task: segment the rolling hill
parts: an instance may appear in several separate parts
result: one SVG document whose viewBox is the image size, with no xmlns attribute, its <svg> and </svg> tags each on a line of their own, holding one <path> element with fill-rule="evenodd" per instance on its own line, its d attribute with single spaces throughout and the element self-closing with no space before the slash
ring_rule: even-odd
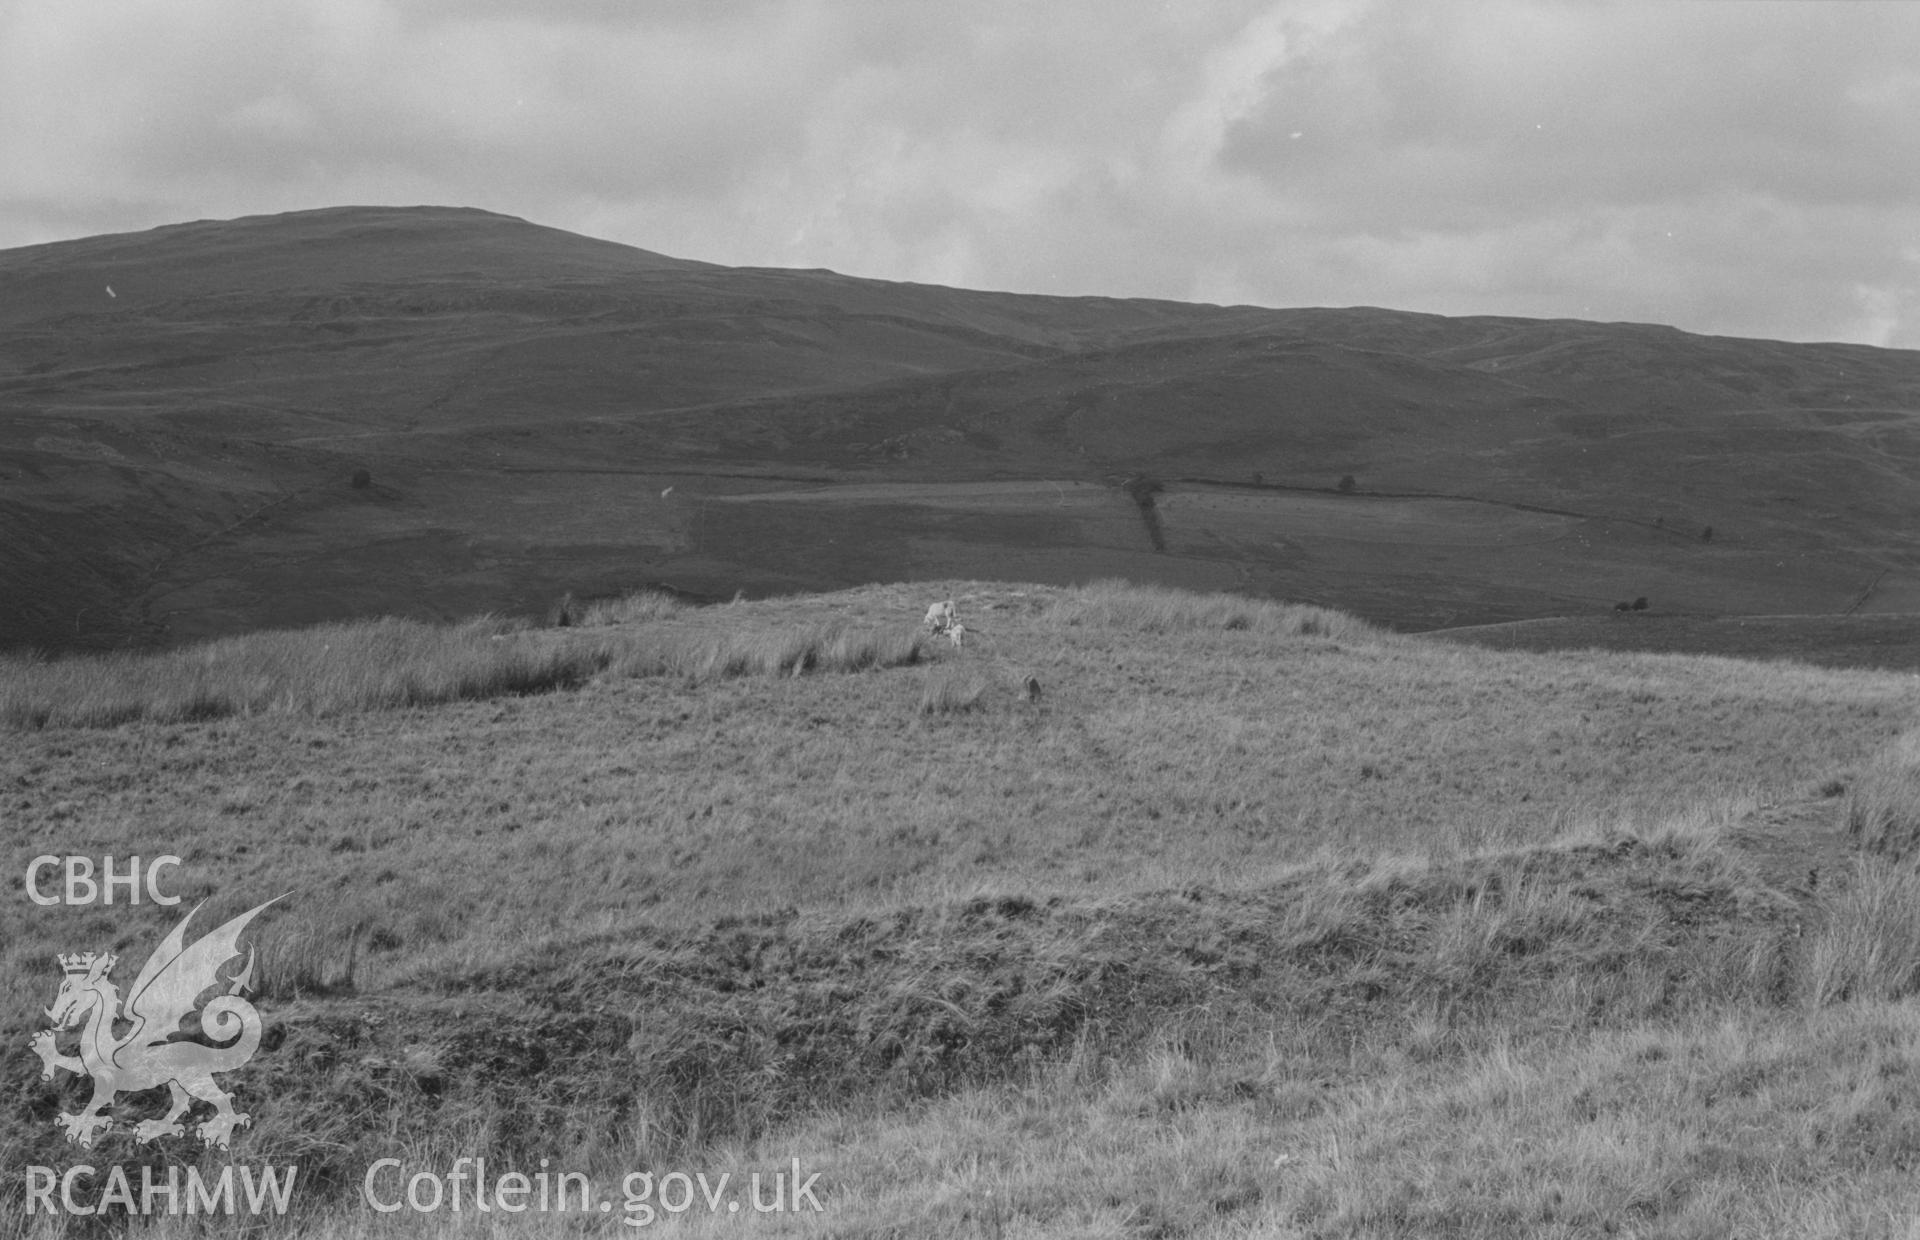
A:
<svg viewBox="0 0 1920 1240">
<path fill-rule="evenodd" d="M 470 209 L 336 208 L 184 225 L 0 252 L 0 648 L 162 645 L 249 629 L 386 613 L 438 619 L 483 610 L 538 612 L 567 590 L 584 597 L 651 583 L 695 599 L 838 588 L 876 581 L 981 577 L 1064 583 L 1110 576 L 1327 603 L 1406 630 L 1607 612 L 1614 601 L 1648 595 L 1663 615 L 1888 613 L 1920 603 L 1920 353 L 1707 337 L 1649 325 L 1430 316 L 1370 308 L 1286 310 L 993 293 L 681 260 Z"/>
</svg>

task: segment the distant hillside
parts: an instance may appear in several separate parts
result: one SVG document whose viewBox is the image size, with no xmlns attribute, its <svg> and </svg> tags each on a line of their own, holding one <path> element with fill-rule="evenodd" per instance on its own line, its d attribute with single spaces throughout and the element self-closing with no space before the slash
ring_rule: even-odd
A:
<svg viewBox="0 0 1920 1240">
<path fill-rule="evenodd" d="M 1862 613 L 1919 607 L 1920 353 L 1702 337 L 1654 326 L 1013 295 L 689 262 L 464 208 L 340 208 L 166 228 L 0 252 L 0 645 L 111 646 L 382 612 L 427 616 L 542 608 L 554 598 L 655 582 L 701 598 L 959 575 L 1064 582 L 1110 575 L 1324 602 L 1408 629 L 1596 612 L 1641 595 L 1669 613 Z"/>
</svg>

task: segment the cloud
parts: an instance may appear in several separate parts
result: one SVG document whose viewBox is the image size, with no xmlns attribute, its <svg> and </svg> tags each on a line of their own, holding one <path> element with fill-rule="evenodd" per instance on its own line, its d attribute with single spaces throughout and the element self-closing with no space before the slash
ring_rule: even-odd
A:
<svg viewBox="0 0 1920 1240">
<path fill-rule="evenodd" d="M 1704 331 L 1920 345 L 1920 186 L 1920 8 L 1870 4 L 1432 3 L 1102 0 L 979 0 L 964 7 L 849 0 L 305 0 L 13 0 L 0 25 L 0 245 L 197 218 L 355 202 L 471 204 L 710 262 L 833 267 L 858 274 L 1023 290 L 1294 304 L 1378 304 L 1439 312 L 1647 319 Z"/>
<path fill-rule="evenodd" d="M 1703 330 L 1806 336 L 1840 334 L 1920 345 L 1916 324 L 1886 310 L 1910 299 L 1917 278 L 1909 243 L 1920 209 L 1910 169 L 1920 165 L 1919 20 L 1898 5 L 1424 5 L 1412 20 L 1396 10 L 1374 10 L 1297 49 L 1268 74 L 1264 95 L 1232 125 L 1219 164 L 1253 178 L 1321 236 L 1315 254 L 1346 257 L 1348 273 L 1438 308 L 1562 312 L 1662 319 Z"/>
</svg>

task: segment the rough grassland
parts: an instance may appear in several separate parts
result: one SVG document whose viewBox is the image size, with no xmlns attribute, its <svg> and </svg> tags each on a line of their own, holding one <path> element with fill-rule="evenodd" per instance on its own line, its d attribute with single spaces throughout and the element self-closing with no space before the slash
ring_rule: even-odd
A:
<svg viewBox="0 0 1920 1240">
<path fill-rule="evenodd" d="M 1662 656 L 1510 654 L 1383 636 L 1332 612 L 1108 586 L 1066 591 L 958 583 L 682 611 L 637 607 L 599 627 L 500 633 L 503 659 L 583 641 L 614 653 L 572 689 L 379 709 L 276 707 L 205 721 L 16 729 L 0 752 L 0 861 L 18 875 L 38 853 L 181 855 L 171 888 L 218 916 L 293 891 L 262 934 L 262 1007 L 283 1038 L 234 1079 L 255 1119 L 235 1157 L 300 1162 L 311 1186 L 301 1217 L 321 1235 L 430 1234 L 456 1220 L 375 1219 L 354 1200 L 363 1167 L 387 1154 L 426 1168 L 481 1152 L 503 1166 L 549 1157 L 613 1182 L 632 1170 L 773 1168 L 793 1156 L 829 1174 L 825 1217 L 751 1220 L 753 1235 L 1873 1235 L 1912 1213 L 1914 1022 L 1888 1006 L 1914 979 L 1844 964 L 1893 943 L 1916 895 L 1890 859 L 1807 902 L 1769 886 L 1726 843 L 1728 826 L 1757 803 L 1837 795 L 1920 711 L 1910 677 Z M 179 910 L 34 907 L 16 893 L 0 915 L 0 1045 L 23 1046 L 58 983 L 52 953 L 107 947 L 139 960 Z M 30 1055 L 0 1059 L 0 1205 L 15 1206 L 23 1163 L 71 1163 L 51 1124 L 78 1086 L 42 1084 Z M 971 634 L 964 650 L 914 637 L 925 600 L 954 594 Z M 100 1159 L 201 1158 L 196 1149 L 142 1150 L 117 1137 Z M 552 1219 L 525 1218 L 500 1234 L 551 1235 Z M 5 693 L 47 672 L 13 668 Z M 688 1235 L 729 1222 L 689 1215 Z"/>
</svg>

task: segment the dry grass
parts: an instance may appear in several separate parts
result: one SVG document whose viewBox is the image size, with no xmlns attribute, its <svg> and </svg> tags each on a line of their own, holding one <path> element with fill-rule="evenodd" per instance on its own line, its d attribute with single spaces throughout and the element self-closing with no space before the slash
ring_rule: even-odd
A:
<svg viewBox="0 0 1920 1240">
<path fill-rule="evenodd" d="M 1347 1065 L 1324 1079 L 1354 1087 L 1395 1061 L 1354 1062 L 1356 1040 L 1404 1028 L 1408 1053 L 1426 1063 L 1499 1030 L 1517 1041 L 1683 1016 L 1722 999 L 1765 1000 L 1708 983 L 1707 929 L 1687 918 L 1704 898 L 1724 905 L 1720 928 L 1764 927 L 1778 910 L 1743 890 L 1744 875 L 1706 847 L 1663 850 L 1630 836 L 1613 842 L 1435 862 L 1321 863 L 1259 890 L 1165 889 L 1078 903 L 1002 895 L 849 918 L 770 913 L 680 933 L 624 931 L 531 942 L 470 969 L 422 968 L 345 1008 L 283 1007 L 278 1019 L 299 1055 L 269 1058 L 249 1075 L 273 1119 L 257 1151 L 304 1130 L 289 1114 L 315 1107 L 314 1127 L 335 1132 L 384 1097 L 390 1105 L 372 1129 L 303 1156 L 309 1176 L 344 1184 L 394 1143 L 517 1166 L 570 1151 L 604 1179 L 618 1167 L 682 1165 L 828 1111 L 874 1111 L 1006 1084 L 1079 1062 L 1083 1102 L 1099 1114 L 1176 1116 L 1266 1094 L 1271 1086 L 1232 1075 L 1248 1029 L 1289 1030 L 1291 1059 Z M 309 975 L 326 967 L 318 937 L 282 922 L 263 957 L 285 997 L 283 950 L 304 955 Z M 1132 1086 L 1142 1062 L 1156 1075 L 1145 1094 Z"/>
<path fill-rule="evenodd" d="M 172 653 L 73 658 L 9 668 L 0 686 L 0 722 L 11 728 L 109 727 L 138 720 L 172 723 L 265 713 L 333 714 L 345 711 L 400 708 L 547 690 L 582 683 L 604 664 L 597 651 L 575 647 L 543 646 L 512 638 L 512 623 L 485 617 L 458 625 L 437 626 L 396 618 L 228 638 Z"/>
<path fill-rule="evenodd" d="M 1110 628 L 1148 634 L 1182 634 L 1198 629 L 1243 631 L 1262 636 L 1325 637 L 1340 640 L 1364 640 L 1381 635 L 1375 627 L 1349 614 L 1318 606 L 1282 603 L 1227 594 L 1198 594 L 1166 587 L 1105 580 L 1068 591 L 1050 613 L 1058 626 Z"/>
<path fill-rule="evenodd" d="M 1078 592 L 951 590 L 994 641 L 955 655 L 917 635 L 914 592 L 868 591 L 482 639 L 590 660 L 578 690 L 413 710 L 267 710 L 247 718 L 18 732 L 0 753 L 0 863 L 18 874 L 38 852 L 183 855 L 173 890 L 217 918 L 293 888 L 261 926 L 263 1006 L 289 1046 L 246 1069 L 249 1162 L 297 1157 L 317 1176 L 314 1202 L 351 1201 L 358 1169 L 387 1154 L 443 1167 L 460 1155 L 578 1165 L 612 1181 L 640 1167 L 776 1164 L 794 1152 L 831 1171 L 836 1212 L 812 1225 L 850 1234 L 1749 1234 L 1866 1227 L 1899 1202 L 1904 1080 L 1889 1049 L 1835 1101 L 1844 1059 L 1818 1043 L 1905 987 L 1914 892 L 1884 859 L 1812 918 L 1762 883 L 1726 844 L 1727 828 L 1755 803 L 1820 785 L 1916 722 L 1906 679 L 1665 657 L 1500 655 L 1324 626 L 1311 611 L 1104 586 Z M 137 955 L 176 921 L 176 909 L 28 908 L 0 908 L 0 1042 L 24 1041 L 58 979 L 48 953 L 107 947 Z M 16 1058 L 0 1061 L 0 1095 L 27 1137 L 0 1137 L 0 1162 L 64 1160 L 50 1116 L 63 1101 Z M 446 1220 L 371 1220 L 350 1210 L 315 1235 L 428 1234 Z M 1045 704 L 1021 705 L 1010 686 L 1031 669 L 1047 683 Z M 1720 1062 L 1747 1066 L 1761 1085 L 1701 1075 Z M 1729 1021 L 1749 1042 L 1714 1042 Z"/>
<path fill-rule="evenodd" d="M 1284 1027 L 1249 1046 L 1168 1045 L 1125 1064 L 1097 1064 L 1080 1055 L 1001 1088 L 973 1090 L 912 1115 L 833 1116 L 736 1154 L 748 1166 L 788 1153 L 831 1170 L 825 1220 L 767 1220 L 766 1234 L 921 1235 L 1177 1235 L 1203 1238 L 1660 1235 L 1728 1240 L 1773 1234 L 1830 1238 L 1907 1235 L 1919 1197 L 1902 1165 L 1915 1148 L 1915 1083 L 1906 1068 L 1920 1048 L 1920 1020 L 1906 1010 L 1869 1005 L 1810 1016 L 1770 1011 L 1695 1016 L 1657 1028 L 1581 1032 L 1524 1043 L 1494 1030 L 1460 1030 L 1432 1056 L 1416 1026 L 1385 1028 L 1344 1054 L 1310 1057 Z M 690 1236 L 736 1234 L 725 1221 L 692 1214 Z"/>
<path fill-rule="evenodd" d="M 1872 855 L 1858 860 L 1854 871 L 1822 901 L 1820 924 L 1808 943 L 1804 993 L 1807 1001 L 1817 1006 L 1855 999 L 1896 1001 L 1920 990 L 1920 871 Z"/>
<path fill-rule="evenodd" d="M 607 936 L 534 946 L 481 972 L 412 978 L 413 1003 L 361 997 L 366 1019 L 346 1024 L 313 1008 L 282 1015 L 303 1055 L 331 1065 L 325 1096 L 306 1093 L 298 1066 L 274 1060 L 251 1083 L 273 1104 L 253 1159 L 301 1157 L 305 1171 L 348 1192 L 374 1156 L 441 1171 L 463 1156 L 524 1169 L 540 1158 L 587 1175 L 605 1196 L 631 1172 L 820 1169 L 823 1216 L 755 1218 L 755 1234 L 1018 1234 L 1317 1235 L 1866 1234 L 1920 1202 L 1906 1172 L 1920 1152 L 1914 1109 L 1920 1026 L 1911 1013 L 1866 1002 L 1809 1012 L 1760 975 L 1732 985 L 1709 946 L 1718 936 L 1767 933 L 1783 912 L 1696 823 L 1598 842 L 1444 862 L 1325 863 L 1263 891 L 1170 890 L 1073 906 L 1004 896 L 847 921 L 776 914 L 648 940 Z M 374 1219 L 352 1205 L 305 1219 L 314 1236 L 548 1234 L 555 1220 Z M 294 1146 L 288 1098 L 330 1108 L 316 1123 L 339 1147 Z M 711 1235 L 729 1222 L 694 1211 L 684 1234 Z"/>
<path fill-rule="evenodd" d="M 685 605 L 673 596 L 659 591 L 641 590 L 614 599 L 598 599 L 576 608 L 579 617 L 572 622 L 585 627 L 632 624 L 671 618 L 684 610 Z"/>
<path fill-rule="evenodd" d="M 1896 859 L 1911 855 L 1920 844 L 1920 731 L 1901 735 L 1871 756 L 1848 792 L 1846 803 L 1847 826 L 1850 835 L 1860 846 Z"/>
<path fill-rule="evenodd" d="M 678 675 L 698 682 L 719 677 L 861 670 L 916 662 L 926 654 L 922 638 L 911 630 L 853 632 L 842 621 L 708 636 L 643 623 L 677 615 L 680 607 L 657 596 L 635 596 L 596 612 L 598 632 L 545 634 L 490 616 L 447 627 L 393 618 L 223 639 L 177 652 L 63 659 L 16 658 L 0 665 L 0 725 L 17 730 L 76 727 L 111 727 L 135 721 L 177 723 L 262 714 L 334 715 L 345 712 L 416 707 L 576 688 L 603 672 L 624 676 Z"/>
<path fill-rule="evenodd" d="M 963 664 L 958 666 L 942 666 L 931 671 L 923 680 L 919 709 L 922 714 L 942 714 L 975 710 L 986 705 L 989 694 L 996 690 L 995 679 L 977 665 Z"/>
</svg>

